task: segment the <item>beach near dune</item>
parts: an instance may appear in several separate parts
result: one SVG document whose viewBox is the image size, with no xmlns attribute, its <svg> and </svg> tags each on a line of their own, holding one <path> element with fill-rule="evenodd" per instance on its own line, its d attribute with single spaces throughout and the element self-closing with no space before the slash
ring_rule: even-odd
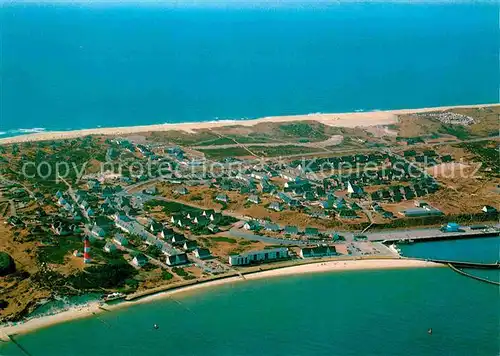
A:
<svg viewBox="0 0 500 356">
<path fill-rule="evenodd" d="M 25 334 L 54 325 L 78 319 L 95 316 L 104 312 L 108 312 L 142 303 L 147 303 L 171 297 L 177 295 L 232 283 L 243 283 L 249 280 L 313 273 L 339 272 L 344 271 L 410 268 L 441 267 L 442 265 L 427 261 L 408 259 L 368 259 L 364 260 L 331 260 L 272 269 L 250 273 L 232 277 L 216 279 L 180 287 L 152 294 L 133 301 L 126 301 L 116 304 L 108 305 L 97 302 L 91 302 L 83 306 L 79 305 L 59 313 L 33 318 L 23 322 L 11 323 L 0 326 L 0 340 L 9 341 L 9 335 Z"/>
<path fill-rule="evenodd" d="M 259 119 L 239 120 L 229 120 L 205 122 L 176 123 L 123 127 L 117 127 L 99 128 L 65 131 L 47 131 L 28 134 L 0 139 L 0 144 L 6 144 L 36 141 L 70 139 L 92 135 L 107 135 L 111 136 L 126 135 L 137 133 L 165 131 L 175 131 L 194 132 L 195 130 L 212 129 L 221 127 L 238 125 L 241 126 L 253 126 L 262 123 L 281 123 L 297 121 L 316 121 L 328 126 L 343 127 L 363 127 L 396 124 L 398 120 L 398 115 L 403 115 L 437 111 L 442 111 L 457 108 L 477 108 L 497 105 L 499 104 L 483 104 L 479 105 L 449 106 L 414 109 L 406 109 L 381 111 L 342 113 L 317 113 L 301 115 L 281 116 L 264 117 Z"/>
</svg>

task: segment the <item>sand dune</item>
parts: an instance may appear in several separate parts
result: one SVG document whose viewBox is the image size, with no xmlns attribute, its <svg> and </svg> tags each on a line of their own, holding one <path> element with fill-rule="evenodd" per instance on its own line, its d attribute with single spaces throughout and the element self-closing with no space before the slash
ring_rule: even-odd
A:
<svg viewBox="0 0 500 356">
<path fill-rule="evenodd" d="M 389 125 L 397 122 L 398 115 L 444 110 L 448 110 L 454 108 L 468 108 L 494 106 L 499 104 L 486 104 L 482 105 L 447 106 L 443 107 L 381 111 L 328 114 L 319 113 L 313 114 L 285 116 L 264 117 L 264 118 L 248 120 L 228 120 L 216 122 L 201 122 L 151 125 L 125 127 L 103 128 L 99 128 L 68 131 L 48 131 L 0 139 L 0 144 L 4 144 L 33 141 L 55 140 L 62 139 L 70 139 L 90 135 L 125 135 L 144 132 L 177 130 L 189 132 L 194 132 L 194 130 L 215 128 L 234 125 L 247 126 L 253 126 L 260 123 L 267 122 L 317 121 L 329 126 L 344 127 L 363 127 L 381 125 Z"/>
</svg>

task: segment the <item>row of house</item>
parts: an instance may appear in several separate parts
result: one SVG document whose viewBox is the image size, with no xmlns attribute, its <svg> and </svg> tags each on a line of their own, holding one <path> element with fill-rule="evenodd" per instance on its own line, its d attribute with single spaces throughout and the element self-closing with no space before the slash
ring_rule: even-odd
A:
<svg viewBox="0 0 500 356">
<path fill-rule="evenodd" d="M 286 235 L 293 236 L 303 235 L 309 238 L 317 238 L 321 236 L 320 232 L 317 228 L 307 227 L 302 231 L 296 226 L 288 225 L 282 228 L 277 224 L 271 222 L 265 221 L 251 220 L 246 222 L 243 226 L 244 229 L 251 231 L 257 231 L 264 230 L 270 232 L 281 232 Z"/>
<path fill-rule="evenodd" d="M 289 252 L 287 248 L 275 248 L 259 251 L 254 251 L 236 255 L 229 255 L 229 264 L 232 266 L 239 266 L 255 264 L 286 259 L 289 258 Z"/>
</svg>

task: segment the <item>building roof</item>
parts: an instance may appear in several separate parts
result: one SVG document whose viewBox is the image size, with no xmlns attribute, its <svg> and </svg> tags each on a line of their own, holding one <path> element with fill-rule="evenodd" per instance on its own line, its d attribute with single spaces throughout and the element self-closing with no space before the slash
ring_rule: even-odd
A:
<svg viewBox="0 0 500 356">
<path fill-rule="evenodd" d="M 279 225 L 274 223 L 266 223 L 265 225 L 265 229 L 271 231 L 279 231 L 280 229 Z"/>
<path fill-rule="evenodd" d="M 209 250 L 205 248 L 197 248 L 195 251 L 195 252 L 199 257 L 200 258 L 206 258 L 211 257 L 211 254 Z"/>
<path fill-rule="evenodd" d="M 307 235 L 318 235 L 319 233 L 319 232 L 317 228 L 307 227 L 306 227 L 304 232 L 306 236 Z"/>
<path fill-rule="evenodd" d="M 282 247 L 278 248 L 273 248 L 262 250 L 256 251 L 252 251 L 236 255 L 242 257 L 247 257 L 252 256 L 256 254 L 273 253 L 275 253 L 280 252 L 280 253 L 284 252 L 288 252 L 288 248 Z"/>
<path fill-rule="evenodd" d="M 303 255 L 306 256 L 323 256 L 336 254 L 336 250 L 334 246 L 317 246 L 315 247 L 306 247 L 301 249 Z"/>
<path fill-rule="evenodd" d="M 285 225 L 284 231 L 285 233 L 290 234 L 298 234 L 298 230 L 299 231 L 297 226 L 295 226 L 287 225 L 286 227 Z"/>
<path fill-rule="evenodd" d="M 439 210 L 437 209 L 415 208 L 411 208 L 409 209 L 403 210 L 401 213 L 406 216 L 412 217 L 427 216 L 435 216 L 444 214 Z"/>
<path fill-rule="evenodd" d="M 138 254 L 133 258 L 140 263 L 147 263 L 148 259 L 144 254 L 140 253 Z"/>
</svg>

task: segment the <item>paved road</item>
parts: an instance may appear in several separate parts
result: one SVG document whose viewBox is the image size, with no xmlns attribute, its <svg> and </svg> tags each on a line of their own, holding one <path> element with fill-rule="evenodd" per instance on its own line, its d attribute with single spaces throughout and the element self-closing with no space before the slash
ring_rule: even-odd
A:
<svg viewBox="0 0 500 356">
<path fill-rule="evenodd" d="M 447 237 L 451 238 L 458 237 L 475 232 L 481 232 L 479 231 L 474 231 L 467 227 L 463 227 L 463 232 L 455 232 L 445 233 L 436 228 L 427 228 L 407 230 L 392 230 L 372 232 L 367 232 L 362 235 L 367 236 L 367 240 L 372 242 L 379 241 L 395 241 L 411 239 L 415 240 L 424 239 L 431 239 L 435 237 Z M 233 228 L 228 231 L 232 236 L 252 240 L 256 240 L 271 244 L 295 245 L 316 244 L 322 242 L 319 240 L 311 240 L 307 241 L 301 240 L 298 241 L 285 238 L 278 238 L 267 236 L 263 236 L 255 234 L 253 232 L 235 228 Z M 322 231 L 326 236 L 337 232 L 349 243 L 354 242 L 354 236 L 360 233 L 353 232 L 333 231 Z M 492 228 L 497 230 L 495 231 L 500 231 L 500 224 L 498 224 Z"/>
<path fill-rule="evenodd" d="M 259 241 L 270 244 L 277 245 L 304 245 L 308 244 L 304 241 L 300 241 L 288 239 L 283 238 L 283 239 L 266 236 L 260 235 L 255 234 L 250 231 L 241 230 L 239 229 L 233 228 L 229 230 L 230 235 L 234 237 L 246 239 Z"/>
</svg>

